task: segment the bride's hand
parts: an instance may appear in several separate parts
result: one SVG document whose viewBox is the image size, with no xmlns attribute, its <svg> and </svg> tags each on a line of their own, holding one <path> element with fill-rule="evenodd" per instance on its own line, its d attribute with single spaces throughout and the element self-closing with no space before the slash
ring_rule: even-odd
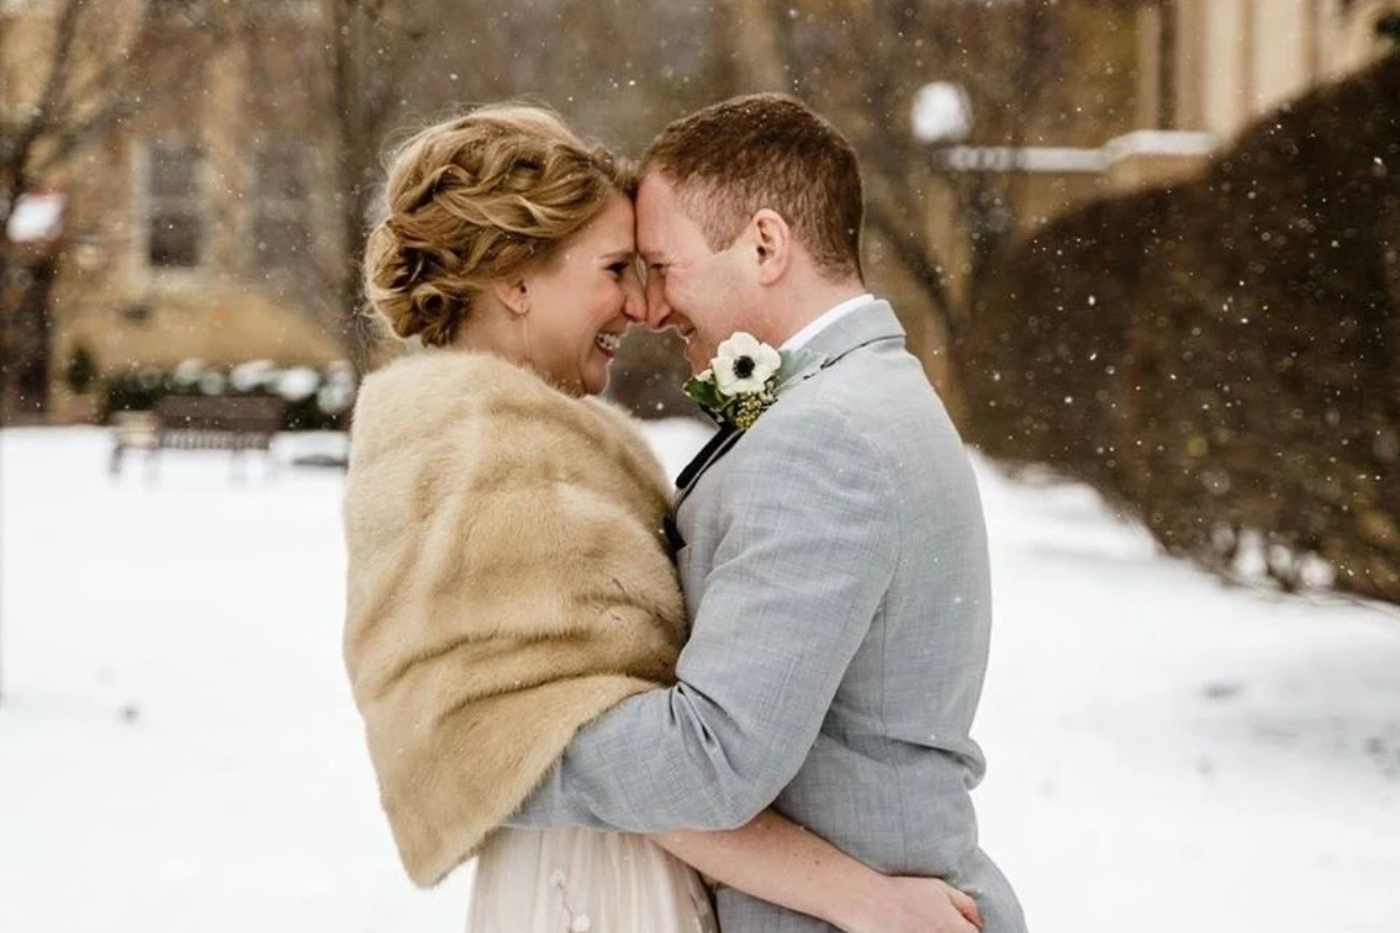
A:
<svg viewBox="0 0 1400 933">
<path fill-rule="evenodd" d="M 983 920 L 975 902 L 970 896 L 939 879 L 912 877 L 885 877 L 877 896 L 865 904 L 848 923 L 840 924 L 847 933 L 973 933 L 982 929 Z"/>
</svg>

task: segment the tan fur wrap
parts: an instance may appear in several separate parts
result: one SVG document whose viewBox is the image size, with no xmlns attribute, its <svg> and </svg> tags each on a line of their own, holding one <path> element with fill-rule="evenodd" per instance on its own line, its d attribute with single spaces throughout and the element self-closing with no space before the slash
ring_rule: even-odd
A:
<svg viewBox="0 0 1400 933">
<path fill-rule="evenodd" d="M 389 821 L 407 874 L 420 886 L 433 885 L 471 855 L 541 782 L 579 727 L 630 695 L 672 681 L 685 618 L 683 602 L 660 530 L 669 497 L 662 469 L 627 416 L 603 403 L 569 398 L 522 369 L 490 357 L 443 350 L 401 359 L 365 379 L 356 405 L 345 505 L 348 566 L 345 658 Z"/>
</svg>

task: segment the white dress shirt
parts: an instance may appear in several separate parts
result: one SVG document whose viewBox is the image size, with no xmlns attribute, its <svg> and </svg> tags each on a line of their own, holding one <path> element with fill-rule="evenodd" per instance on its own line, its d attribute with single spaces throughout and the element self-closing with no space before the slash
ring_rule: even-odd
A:
<svg viewBox="0 0 1400 933">
<path fill-rule="evenodd" d="M 780 352 L 796 350 L 806 345 L 820 332 L 858 307 L 873 301 L 874 297 L 869 292 L 842 302 L 827 311 L 804 327 L 781 345 Z"/>
</svg>

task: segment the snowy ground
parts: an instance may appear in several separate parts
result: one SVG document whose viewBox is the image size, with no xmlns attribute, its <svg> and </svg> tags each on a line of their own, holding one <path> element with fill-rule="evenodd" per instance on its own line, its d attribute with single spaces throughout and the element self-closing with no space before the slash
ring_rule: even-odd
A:
<svg viewBox="0 0 1400 933">
<path fill-rule="evenodd" d="M 469 873 L 425 895 L 402 878 L 381 816 L 340 664 L 341 557 L 338 472 L 289 466 L 293 453 L 338 445 L 337 437 L 297 437 L 277 452 L 284 466 L 267 478 L 255 458 L 240 485 L 223 455 L 168 455 L 154 484 L 136 463 L 116 482 L 105 476 L 106 435 L 79 429 L 0 432 L 0 668 L 0 932 L 94 933 L 458 931 Z M 985 844 L 1018 885 L 1035 933 L 1227 931 L 1231 933 L 1392 933 L 1400 929 L 1400 619 L 1391 611 L 1328 599 L 1301 601 L 1222 586 L 1188 567 L 1158 557 L 1142 533 L 1115 520 L 1083 487 L 1018 485 L 982 468 L 998 592 L 993 663 L 979 727 L 992 772 L 978 794 Z M 703 437 L 689 424 L 665 423 L 654 434 L 674 474 Z"/>
</svg>

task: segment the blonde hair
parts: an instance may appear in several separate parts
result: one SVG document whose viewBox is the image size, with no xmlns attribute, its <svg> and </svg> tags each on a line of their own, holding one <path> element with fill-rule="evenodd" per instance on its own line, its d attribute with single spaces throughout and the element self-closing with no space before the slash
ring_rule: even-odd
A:
<svg viewBox="0 0 1400 933">
<path fill-rule="evenodd" d="M 487 106 L 421 131 L 400 147 L 390 160 L 381 221 L 369 233 L 364 256 L 364 283 L 369 302 L 401 338 L 417 335 L 426 346 L 450 344 L 471 310 L 475 297 L 488 285 L 549 264 L 559 252 L 561 244 L 597 217 L 614 194 L 633 195 L 636 181 L 631 168 L 602 147 L 585 143 L 553 112 L 535 105 L 504 104 Z"/>
</svg>

